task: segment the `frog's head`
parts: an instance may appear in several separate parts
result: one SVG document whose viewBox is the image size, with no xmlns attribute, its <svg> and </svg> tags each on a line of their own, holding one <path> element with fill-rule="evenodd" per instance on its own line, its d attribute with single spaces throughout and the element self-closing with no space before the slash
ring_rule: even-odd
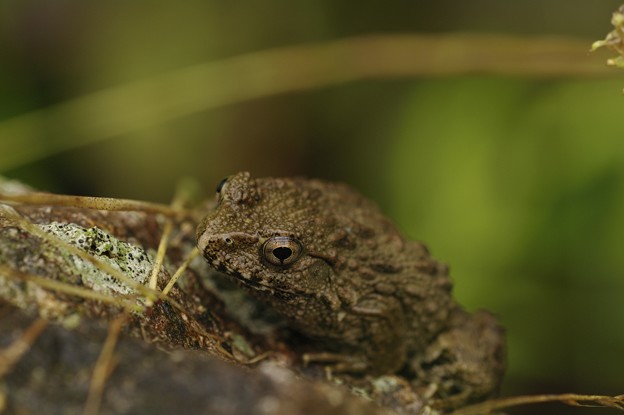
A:
<svg viewBox="0 0 624 415">
<path fill-rule="evenodd" d="M 252 290 L 294 296 L 314 296 L 331 288 L 331 281 L 335 274 L 334 265 L 326 248 L 327 226 L 331 226 L 331 219 L 323 205 L 324 193 L 328 185 L 320 181 L 301 179 L 255 179 L 245 172 L 225 178 L 217 187 L 218 206 L 203 219 L 197 230 L 197 246 L 211 265 L 218 270 L 238 279 Z"/>
</svg>

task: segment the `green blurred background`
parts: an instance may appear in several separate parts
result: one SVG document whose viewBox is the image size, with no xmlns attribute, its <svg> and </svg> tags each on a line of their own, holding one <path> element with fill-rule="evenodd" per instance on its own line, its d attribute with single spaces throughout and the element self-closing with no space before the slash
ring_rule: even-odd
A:
<svg viewBox="0 0 624 415">
<path fill-rule="evenodd" d="M 271 1 L 249 4 L 219 1 L 152 2 L 3 1 L 0 5 L 0 132 L 0 154 L 35 149 L 33 157 L 0 167 L 2 174 L 53 192 L 120 197 L 168 202 L 180 177 L 193 176 L 211 193 L 221 177 L 243 169 L 258 175 L 304 175 L 348 182 L 378 202 L 408 236 L 428 242 L 434 256 L 451 264 L 458 299 L 470 309 L 487 308 L 498 314 L 508 330 L 509 368 L 504 394 L 565 392 L 624 394 L 624 258 L 623 251 L 624 212 L 624 73 L 610 78 L 472 75 L 377 79 L 241 101 L 144 126 L 95 142 L 88 137 L 57 145 L 80 128 L 74 124 L 50 122 L 16 145 L 1 126 L 19 119 L 27 126 L 30 114 L 44 120 L 62 104 L 92 92 L 142 80 L 188 66 L 278 46 L 293 46 L 362 34 L 474 32 L 496 34 L 572 36 L 586 41 L 587 47 L 610 31 L 609 17 L 622 1 L 580 2 L 553 0 L 515 2 L 502 0 L 385 2 Z M 108 118 L 126 116 L 131 122 L 142 108 L 119 106 L 94 115 L 105 125 Z M 554 407 L 550 413 L 581 413 L 575 409 Z M 585 59 L 604 61 L 603 56 L 589 55 Z"/>
</svg>

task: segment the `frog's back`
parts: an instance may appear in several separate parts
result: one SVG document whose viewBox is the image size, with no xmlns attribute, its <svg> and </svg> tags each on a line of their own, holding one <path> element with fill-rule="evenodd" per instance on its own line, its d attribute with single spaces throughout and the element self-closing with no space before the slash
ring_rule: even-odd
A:
<svg viewBox="0 0 624 415">
<path fill-rule="evenodd" d="M 351 285 L 361 296 L 376 295 L 396 301 L 401 306 L 405 322 L 404 340 L 408 350 L 412 352 L 422 350 L 436 335 L 447 327 L 449 316 L 457 307 L 452 298 L 452 282 L 448 272 L 448 267 L 432 258 L 426 246 L 419 242 L 407 240 L 381 211 L 378 205 L 344 184 L 302 179 L 288 179 L 290 206 L 292 211 L 305 211 L 305 217 L 315 221 L 305 227 L 317 230 L 316 234 L 309 245 L 313 250 L 328 253 L 334 260 L 336 270 L 341 276 L 338 283 Z M 280 183 L 272 180 L 267 185 L 280 187 Z"/>
</svg>

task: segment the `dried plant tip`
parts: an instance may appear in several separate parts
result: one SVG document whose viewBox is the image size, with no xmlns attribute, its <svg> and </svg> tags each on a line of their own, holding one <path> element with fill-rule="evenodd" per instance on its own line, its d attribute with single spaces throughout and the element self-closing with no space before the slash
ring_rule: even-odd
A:
<svg viewBox="0 0 624 415">
<path fill-rule="evenodd" d="M 604 40 L 597 41 L 592 44 L 591 51 L 594 51 L 600 48 L 605 47 L 619 54 L 621 56 L 610 60 L 609 58 L 608 64 L 613 66 L 624 67 L 622 60 L 624 57 L 624 4 L 618 10 L 614 12 L 611 21 L 614 27 L 614 30 L 607 34 Z"/>
</svg>

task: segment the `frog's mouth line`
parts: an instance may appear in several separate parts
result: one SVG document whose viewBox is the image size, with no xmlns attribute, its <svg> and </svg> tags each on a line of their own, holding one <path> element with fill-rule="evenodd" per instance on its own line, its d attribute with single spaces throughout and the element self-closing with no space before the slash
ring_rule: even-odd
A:
<svg viewBox="0 0 624 415">
<path fill-rule="evenodd" d="M 272 286 L 255 281 L 251 277 L 247 278 L 238 273 L 234 275 L 230 274 L 225 274 L 238 280 L 242 284 L 250 288 L 255 289 L 260 291 L 277 292 L 283 296 L 287 296 L 291 297 L 295 295 L 299 297 L 306 297 L 311 298 L 314 296 L 313 294 L 294 289 L 288 290 L 278 287 Z"/>
</svg>

